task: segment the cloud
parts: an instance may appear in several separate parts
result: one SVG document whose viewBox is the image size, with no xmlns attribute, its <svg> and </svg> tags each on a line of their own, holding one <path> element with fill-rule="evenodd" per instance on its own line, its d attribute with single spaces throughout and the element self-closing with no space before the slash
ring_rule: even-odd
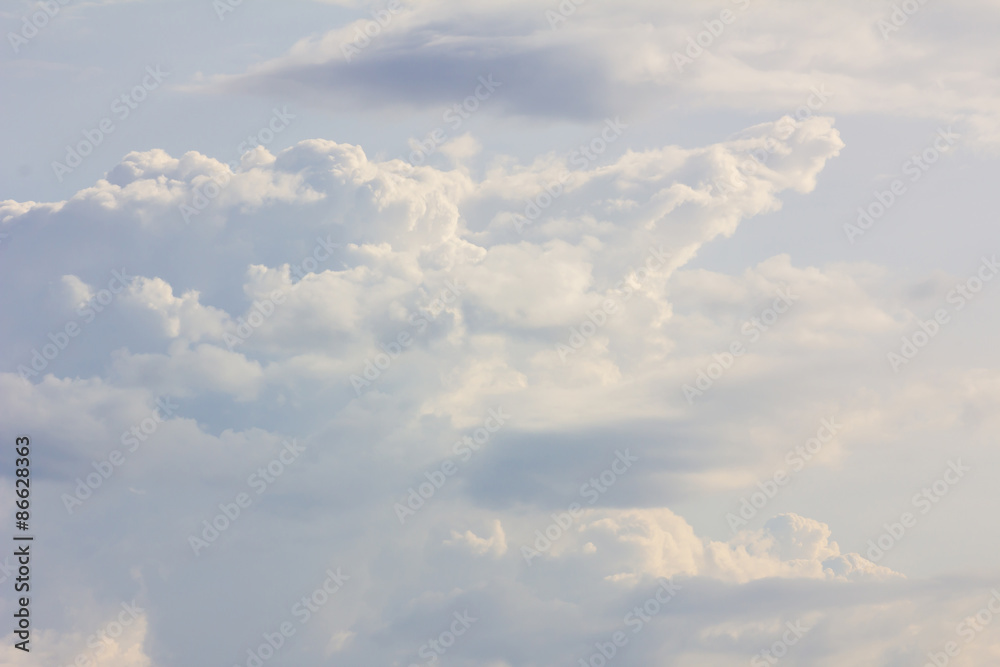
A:
<svg viewBox="0 0 1000 667">
<path fill-rule="evenodd" d="M 102 179 L 61 202 L 1 202 L 0 221 L 21 250 L 5 256 L 0 276 L 23 289 L 0 293 L 3 308 L 25 314 L 2 322 L 8 371 L 0 375 L 0 422 L 43 443 L 34 467 L 40 516 L 50 517 L 38 534 L 59 564 L 37 593 L 53 661 L 71 662 L 95 623 L 132 598 L 150 611 L 120 643 L 120 658 L 132 664 L 237 663 L 289 618 L 297 631 L 280 658 L 312 665 L 335 655 L 346 664 L 408 664 L 463 611 L 478 619 L 447 659 L 483 667 L 570 663 L 618 630 L 668 576 L 684 587 L 656 619 L 657 629 L 637 636 L 620 664 L 655 664 L 665 654 L 680 664 L 743 663 L 796 615 L 813 628 L 801 659 L 885 661 L 912 657 L 982 596 L 983 580 L 940 583 L 899 576 L 905 569 L 874 564 L 831 539 L 857 539 L 835 508 L 785 509 L 802 501 L 792 488 L 745 530 L 726 540 L 685 511 L 695 499 L 714 499 L 719 529 L 729 508 L 833 413 L 846 425 L 809 469 L 829 472 L 886 432 L 915 441 L 880 440 L 882 453 L 919 446 L 962 423 L 989 431 L 999 383 L 991 371 L 928 363 L 898 394 L 874 363 L 910 324 L 922 296 L 863 261 L 805 267 L 788 255 L 769 256 L 734 275 L 690 266 L 701 250 L 780 208 L 789 194 L 809 194 L 844 144 L 830 117 L 756 124 L 724 142 L 698 147 L 662 146 L 585 158 L 544 154 L 525 162 L 498 155 L 481 172 L 372 158 L 360 146 L 313 138 L 274 154 L 259 148 L 232 167 L 193 151 L 176 158 L 163 150 L 130 153 Z M 641 461 L 531 566 L 519 549 L 581 495 L 580 486 L 608 467 L 622 448 Z M 748 349 L 694 406 L 681 390 L 736 339 Z M 340 567 L 350 578 L 303 624 L 292 611 Z M 454 450 L 500 408 L 511 417 L 467 462 Z M 71 514 L 63 503 L 115 452 L 126 457 Z M 775 306 L 779 289 L 795 296 L 790 308 L 751 341 L 743 326 Z M 401 526 L 393 507 L 426 483 L 435 487 L 418 512 Z M 81 330 L 38 370 L 33 359 L 69 321 Z M 894 650 L 885 639 L 922 624 L 937 629 Z M 116 293 L 90 320 L 79 309 L 113 285 Z M 156 426 L 132 452 L 126 442 L 145 422 Z M 305 449 L 293 463 L 280 454 L 292 439 Z M 433 473 L 447 460 L 457 469 L 443 484 Z M 196 555 L 189 540 L 219 533 Z M 532 201 L 539 213 L 517 229 Z M 471 136 L 453 155 L 473 151 Z M 358 392 L 351 376 L 370 379 Z"/>
<path fill-rule="evenodd" d="M 299 40 L 285 54 L 238 74 L 214 76 L 193 89 L 282 96 L 337 109 L 447 107 L 473 94 L 479 76 L 491 74 L 506 84 L 488 112 L 552 119 L 595 120 L 614 114 L 651 115 L 682 100 L 685 107 L 794 113 L 889 114 L 963 124 L 970 147 L 992 142 L 998 98 L 994 87 L 976 65 L 988 56 L 990 29 L 999 19 L 991 3 L 968 1 L 947 8 L 922 5 L 912 16 L 862 2 L 829 3 L 760 0 L 696 5 L 633 0 L 613 5 L 508 3 L 502 11 L 492 5 L 461 6 L 449 1 L 406 6 L 382 27 L 367 16 L 319 35 Z M 941 24 L 953 14 L 962 18 L 963 49 L 953 49 L 954 30 Z M 345 48 L 366 44 L 348 59 Z"/>
<path fill-rule="evenodd" d="M 590 512 L 565 544 L 558 544 L 551 554 L 554 558 L 589 557 L 598 559 L 607 580 L 635 584 L 651 578 L 706 577 L 741 583 L 772 577 L 860 580 L 884 580 L 902 576 L 888 568 L 879 566 L 856 554 L 841 554 L 837 544 L 829 540 L 831 532 L 826 524 L 793 514 L 782 514 L 768 520 L 761 531 L 743 531 L 727 543 L 698 538 L 685 520 L 666 508 L 607 510 Z"/>
</svg>

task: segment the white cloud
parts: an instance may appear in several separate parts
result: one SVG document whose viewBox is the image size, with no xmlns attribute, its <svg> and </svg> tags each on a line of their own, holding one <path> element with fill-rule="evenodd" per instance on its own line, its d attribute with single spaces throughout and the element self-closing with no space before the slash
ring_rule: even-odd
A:
<svg viewBox="0 0 1000 667">
<path fill-rule="evenodd" d="M 442 147 L 450 165 L 414 167 L 339 141 L 307 138 L 284 150 L 254 149 L 234 168 L 198 152 L 133 151 L 99 181 L 58 203 L 2 201 L 0 221 L 23 251 L 6 254 L 0 273 L 19 289 L 1 293 L 12 370 L 17 369 L 124 265 L 128 288 L 36 375 L 0 374 L 1 421 L 45 444 L 35 469 L 44 534 L 58 566 L 38 593 L 55 610 L 37 637 L 55 648 L 41 660 L 69 662 L 93 623 L 127 596 L 139 595 L 152 612 L 121 639 L 113 666 L 239 661 L 337 566 L 350 575 L 342 591 L 289 642 L 281 659 L 310 665 L 334 655 L 348 664 L 407 664 L 464 609 L 482 618 L 447 658 L 475 667 L 564 664 L 623 626 L 623 617 L 669 576 L 685 587 L 619 664 L 743 664 L 796 615 L 815 628 L 801 647 L 800 664 L 902 664 L 948 640 L 960 619 L 985 601 L 983 580 L 938 581 L 910 575 L 903 546 L 879 565 L 854 552 L 915 492 L 910 459 L 935 470 L 945 441 L 975 454 L 988 470 L 1000 381 L 977 353 L 934 343 L 898 382 L 883 360 L 929 303 L 885 267 L 853 259 L 810 266 L 791 252 L 771 253 L 730 272 L 691 266 L 701 253 L 814 189 L 845 146 L 831 116 L 817 114 L 800 122 L 778 117 L 706 147 L 624 145 L 582 165 L 571 157 L 486 155 L 472 130 Z M 489 65 L 536 74 L 495 113 L 594 119 L 615 108 L 658 109 L 680 96 L 694 106 L 793 112 L 810 86 L 825 82 L 837 91 L 821 113 L 874 111 L 944 118 L 957 111 L 987 117 L 994 104 L 981 77 L 949 78 L 967 56 L 949 55 L 936 68 L 919 69 L 942 54 L 937 40 L 921 43 L 918 17 L 881 63 L 869 5 L 791 6 L 756 0 L 725 41 L 679 78 L 669 54 L 714 8 L 635 2 L 608 8 L 588 3 L 555 32 L 537 4 L 460 8 L 442 1 L 406 10 L 363 55 L 350 77 L 332 60 L 351 26 L 301 41 L 288 56 L 222 83 L 260 91 L 273 85 L 324 88 L 292 76 L 318 65 L 353 103 L 397 100 L 384 79 L 401 60 L 438 57 L 441 85 L 423 97 L 405 89 L 399 99 L 419 107 L 464 90 L 465 75 Z M 833 414 L 845 427 L 745 531 L 724 539 L 725 514 Z M 519 547 L 579 495 L 579 486 L 626 446 L 642 461 L 533 566 L 525 566 Z M 60 503 L 166 396 L 180 405 L 74 515 Z M 512 417 L 401 527 L 392 506 L 426 481 L 498 405 Z M 204 553 L 195 557 L 187 542 L 243 491 L 253 500 Z M 736 340 L 748 348 L 694 405 L 681 390 Z M 307 449 L 258 495 L 249 482 L 294 437 Z M 978 499 L 972 479 L 906 543 L 917 552 L 938 522 L 966 516 L 962 492 Z M 795 296 L 790 310 L 752 340 L 743 327 L 773 306 L 779 290 Z M 561 180 L 564 190 L 519 232 L 517 216 Z M 227 183 L 186 221 L 179 207 L 201 201 L 214 179 Z M 350 380 L 376 361 L 371 387 L 356 394 Z M 985 637 L 966 653 L 986 660 L 998 644 Z M 947 82 L 930 103 L 916 109 L 930 79 Z M 984 92 L 959 111 L 959 89 L 982 84 Z M 849 488 L 842 503 L 818 504 L 829 488 Z M 591 315 L 610 298 L 619 306 L 599 323 Z M 927 290 L 947 289 L 951 277 L 938 274 Z M 830 49 L 846 35 L 858 38 L 850 49 Z M 900 68 L 915 68 L 911 80 L 892 79 Z"/>
</svg>

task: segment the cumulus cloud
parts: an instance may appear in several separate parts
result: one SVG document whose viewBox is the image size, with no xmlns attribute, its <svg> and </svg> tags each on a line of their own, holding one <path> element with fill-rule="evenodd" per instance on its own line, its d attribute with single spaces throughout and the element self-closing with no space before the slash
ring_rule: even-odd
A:
<svg viewBox="0 0 1000 667">
<path fill-rule="evenodd" d="M 608 572 L 606 578 L 612 581 L 633 584 L 652 578 L 707 577 L 739 583 L 772 577 L 859 580 L 883 580 L 902 576 L 888 568 L 876 565 L 857 554 L 841 554 L 837 543 L 830 540 L 831 532 L 826 524 L 793 514 L 781 514 L 767 521 L 760 531 L 741 531 L 728 542 L 719 542 L 698 537 L 686 521 L 665 507 L 652 509 L 604 510 L 589 513 L 568 541 L 551 552 L 554 557 L 593 555 Z M 526 560 L 541 556 L 527 551 Z"/>
<path fill-rule="evenodd" d="M 52 573 L 40 584 L 37 664 L 71 663 L 96 631 L 132 599 L 149 611 L 112 643 L 108 665 L 239 664 L 286 620 L 297 630 L 273 664 L 411 664 L 464 613 L 476 619 L 446 659 L 476 667 L 572 664 L 629 624 L 667 578 L 680 589 L 634 637 L 618 664 L 743 664 L 798 620 L 810 629 L 792 664 L 902 664 L 952 638 L 955 624 L 989 598 L 985 579 L 941 580 L 910 576 L 900 550 L 876 564 L 863 554 L 865 541 L 910 507 L 912 477 L 893 478 L 891 462 L 920 451 L 922 471 L 937 475 L 941 439 L 959 434 L 988 462 L 1000 382 L 991 368 L 928 353 L 900 388 L 884 359 L 954 276 L 921 286 L 869 261 L 805 262 L 789 252 L 770 253 L 729 272 L 695 264 L 708 251 L 816 189 L 845 146 L 832 116 L 788 117 L 815 80 L 844 85 L 822 110 L 904 111 L 917 93 L 896 87 L 890 104 L 873 93 L 894 68 L 929 62 L 940 45 L 918 45 L 918 18 L 887 63 L 867 61 L 879 39 L 870 6 L 795 7 L 774 21 L 779 3 L 752 2 L 720 43 L 680 77 L 671 54 L 715 9 L 628 2 L 614 10 L 585 4 L 554 29 L 537 4 L 488 9 L 435 2 L 401 12 L 353 63 L 338 61 L 357 24 L 302 40 L 285 56 L 210 83 L 223 93 L 280 91 L 323 103 L 426 106 L 470 94 L 466 87 L 488 71 L 504 82 L 496 113 L 602 121 L 592 139 L 572 154 L 491 155 L 475 168 L 482 137 L 466 133 L 441 147 L 448 164 L 411 165 L 329 138 L 304 139 L 282 150 L 257 147 L 231 165 L 194 151 L 175 156 L 162 149 L 131 152 L 98 181 L 58 202 L 0 201 L 0 223 L 19 248 L 1 263 L 3 309 L 23 315 L 5 319 L 0 414 L 4 438 L 28 431 L 37 442 L 36 496 Z M 656 108 L 681 95 L 703 107 L 760 105 L 775 117 L 705 146 L 609 146 L 630 129 L 620 109 Z M 638 461 L 528 564 L 521 549 L 591 489 L 623 449 Z M 727 536 L 726 514 L 780 471 L 792 480 L 738 532 Z M 846 460 L 858 474 L 843 483 L 892 510 L 878 515 L 853 500 L 819 504 L 812 493 L 835 488 Z M 856 52 L 824 60 L 820 46 L 848 34 L 860 37 Z M 955 111 L 953 82 L 921 112 L 939 119 Z M 802 454 L 825 418 L 841 425 L 808 459 Z M 968 653 L 989 657 L 997 644 L 984 641 Z M 984 93 L 970 113 L 988 114 L 991 103 Z"/>
</svg>

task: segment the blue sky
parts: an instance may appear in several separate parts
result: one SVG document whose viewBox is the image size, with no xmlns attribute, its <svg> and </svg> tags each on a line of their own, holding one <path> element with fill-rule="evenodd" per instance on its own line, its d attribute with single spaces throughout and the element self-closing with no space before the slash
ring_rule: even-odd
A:
<svg viewBox="0 0 1000 667">
<path fill-rule="evenodd" d="M 32 436 L 38 547 L 33 652 L 0 651 L 0 665 L 68 665 L 79 659 L 104 667 L 265 664 L 531 666 L 552 665 L 929 665 L 942 654 L 960 664 L 994 664 L 1000 653 L 996 624 L 996 491 L 998 232 L 991 213 L 1000 135 L 993 43 L 1000 14 L 992 2 L 646 2 L 453 2 L 56 0 L 5 5 L 0 138 L 0 272 L 6 285 L 0 333 L 0 437 Z M 12 614 L 13 594 L 5 583 L 0 606 Z"/>
</svg>

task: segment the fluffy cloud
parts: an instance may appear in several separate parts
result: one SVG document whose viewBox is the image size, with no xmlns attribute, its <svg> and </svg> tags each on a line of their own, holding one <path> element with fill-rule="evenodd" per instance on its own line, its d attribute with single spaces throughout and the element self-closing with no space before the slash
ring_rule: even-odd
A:
<svg viewBox="0 0 1000 667">
<path fill-rule="evenodd" d="M 831 117 L 783 118 L 704 147 L 659 146 L 582 162 L 543 154 L 526 163 L 499 155 L 478 172 L 462 162 L 473 150 L 456 151 L 451 169 L 375 159 L 359 146 L 314 138 L 273 154 L 259 147 L 233 168 L 196 152 L 174 157 L 162 150 L 130 153 L 102 179 L 61 202 L 1 202 L 0 221 L 21 250 L 5 256 L 0 275 L 24 288 L 0 293 L 4 308 L 25 316 L 3 321 L 9 371 L 0 375 L 3 433 L 29 432 L 37 443 L 39 538 L 56 560 L 38 591 L 40 664 L 70 663 L 122 604 L 135 599 L 148 613 L 117 640 L 112 658 L 122 664 L 240 663 L 286 620 L 297 630 L 273 663 L 410 664 L 464 612 L 477 619 L 447 659 L 483 667 L 572 663 L 612 636 L 668 577 L 683 588 L 656 616 L 657 631 L 637 634 L 619 664 L 738 664 L 778 640 L 786 622 L 800 620 L 811 629 L 798 657 L 803 664 L 894 663 L 948 640 L 950 627 L 989 596 L 985 581 L 929 582 L 901 576 L 905 568 L 859 556 L 869 524 L 853 501 L 820 507 L 803 488 L 834 479 L 846 457 L 892 456 L 962 428 L 983 457 L 1000 385 L 993 371 L 937 361 L 914 367 L 902 392 L 894 384 L 884 356 L 913 325 L 927 302 L 876 266 L 854 261 L 807 267 L 780 253 L 731 274 L 690 266 L 703 250 L 814 187 L 844 145 Z M 844 426 L 795 482 L 742 532 L 720 540 L 725 514 L 832 415 Z M 581 496 L 580 488 L 624 447 L 640 462 L 530 566 L 519 548 Z M 683 392 L 736 341 L 745 347 L 692 403 Z M 909 500 L 911 479 L 853 481 L 871 494 Z M 324 585 L 339 567 L 347 577 L 333 594 Z M 566 37 L 595 20 L 582 10 Z M 490 409 L 508 416 L 488 435 Z M 394 508 L 402 502 L 414 512 L 404 523 Z M 303 453 L 288 459 L 292 440 Z"/>
</svg>

